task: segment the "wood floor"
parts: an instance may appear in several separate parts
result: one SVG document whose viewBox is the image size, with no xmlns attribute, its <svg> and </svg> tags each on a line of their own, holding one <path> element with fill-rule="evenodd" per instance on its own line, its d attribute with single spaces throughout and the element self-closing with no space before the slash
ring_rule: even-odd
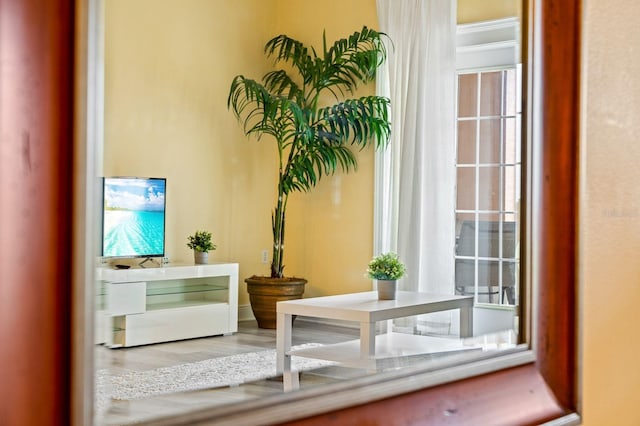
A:
<svg viewBox="0 0 640 426">
<path fill-rule="evenodd" d="M 238 332 L 230 336 L 219 336 L 119 349 L 109 349 L 101 345 L 95 347 L 96 369 L 106 369 L 111 375 L 118 375 L 133 371 L 142 371 L 200 361 L 219 357 L 276 348 L 276 330 L 259 329 L 254 321 L 244 321 L 239 323 Z M 215 404 L 227 404 L 284 392 L 282 382 L 275 380 L 263 380 L 244 385 L 207 390 L 176 393 L 171 395 L 130 401 L 110 400 L 106 406 L 99 406 L 96 415 L 96 423 L 103 425 L 121 425 L 130 424 L 164 415 L 176 414 Z M 292 344 L 296 345 L 310 342 L 324 344 L 343 342 L 358 338 L 358 329 L 326 325 L 296 320 L 294 324 Z M 313 386 L 341 379 L 346 379 L 367 373 L 363 371 L 336 367 L 328 374 L 304 374 L 301 380 L 301 387 Z"/>
<path fill-rule="evenodd" d="M 230 336 L 219 336 L 127 348 L 109 349 L 101 345 L 95 347 L 96 370 L 104 369 L 111 375 L 120 375 L 133 371 L 143 371 L 244 353 L 275 349 L 276 343 L 276 330 L 259 329 L 255 321 L 244 321 L 239 323 L 238 332 Z M 170 415 L 174 415 L 212 406 L 242 402 L 256 398 L 283 393 L 283 383 L 275 379 L 265 379 L 242 385 L 195 391 L 174 393 L 169 395 L 127 401 L 111 399 L 96 405 L 96 425 L 126 425 Z M 294 323 L 292 345 L 308 343 L 330 344 L 350 341 L 359 338 L 359 329 L 322 324 L 299 317 Z M 302 389 L 366 375 L 366 370 L 334 366 L 329 366 L 302 373 L 299 384 Z M 513 347 L 517 339 L 513 330 L 496 334 L 464 339 L 465 343 L 481 351 L 500 350 Z M 433 354 L 426 358 L 411 360 L 412 363 L 435 359 Z M 403 368 L 396 358 L 391 368 Z"/>
</svg>

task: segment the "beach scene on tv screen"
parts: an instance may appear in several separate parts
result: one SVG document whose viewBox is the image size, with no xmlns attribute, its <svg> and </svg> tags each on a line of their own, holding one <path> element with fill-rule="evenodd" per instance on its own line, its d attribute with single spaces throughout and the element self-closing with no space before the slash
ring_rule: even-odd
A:
<svg viewBox="0 0 640 426">
<path fill-rule="evenodd" d="M 165 181 L 161 179 L 105 178 L 104 189 L 104 203 L 103 256 L 108 257 L 149 256 L 153 255 L 160 256 L 164 254 L 165 191 Z"/>
</svg>

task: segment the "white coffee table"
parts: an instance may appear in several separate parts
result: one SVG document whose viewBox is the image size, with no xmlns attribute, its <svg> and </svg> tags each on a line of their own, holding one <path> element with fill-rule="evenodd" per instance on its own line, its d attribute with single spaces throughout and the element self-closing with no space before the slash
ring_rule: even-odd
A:
<svg viewBox="0 0 640 426">
<path fill-rule="evenodd" d="M 403 355 L 424 352 L 424 336 L 414 336 L 397 333 L 388 333 L 376 339 L 375 322 L 447 310 L 460 309 L 460 337 L 468 337 L 472 335 L 473 325 L 473 296 L 445 295 L 429 293 L 399 291 L 395 300 L 378 300 L 378 295 L 376 291 L 277 302 L 277 374 L 283 374 L 285 391 L 298 388 L 297 372 L 291 373 L 291 355 L 335 361 L 343 365 L 364 368 L 374 371 L 377 367 L 376 359 L 396 355 L 401 351 Z M 292 328 L 292 319 L 293 315 L 360 322 L 360 340 L 356 341 L 305 349 L 291 352 Z"/>
</svg>

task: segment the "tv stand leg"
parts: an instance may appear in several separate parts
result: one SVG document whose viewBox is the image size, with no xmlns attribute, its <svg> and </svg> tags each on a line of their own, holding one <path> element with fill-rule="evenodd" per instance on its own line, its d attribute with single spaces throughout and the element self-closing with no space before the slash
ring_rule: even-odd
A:
<svg viewBox="0 0 640 426">
<path fill-rule="evenodd" d="M 156 265 L 159 266 L 161 265 L 153 259 L 154 258 L 148 257 L 146 258 L 138 264 L 139 267 L 144 268 L 145 268 L 144 264 L 148 262 L 150 262 L 154 264 L 158 264 Z"/>
</svg>

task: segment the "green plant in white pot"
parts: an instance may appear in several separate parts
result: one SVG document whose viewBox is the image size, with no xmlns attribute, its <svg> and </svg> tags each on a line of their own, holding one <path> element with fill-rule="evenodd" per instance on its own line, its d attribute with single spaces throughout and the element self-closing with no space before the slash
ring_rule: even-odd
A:
<svg viewBox="0 0 640 426">
<path fill-rule="evenodd" d="M 193 235 L 188 236 L 188 240 L 187 247 L 194 251 L 194 258 L 195 264 L 208 264 L 208 252 L 216 249 L 217 247 L 212 241 L 212 235 L 210 232 L 197 230 Z"/>
<path fill-rule="evenodd" d="M 394 253 L 382 253 L 371 260 L 368 265 L 367 274 L 369 278 L 377 280 L 377 286 L 379 299 L 384 300 L 391 300 L 395 299 L 397 284 L 397 280 L 404 276 L 406 269 L 404 263 L 400 261 L 398 255 Z"/>
<path fill-rule="evenodd" d="M 261 328 L 275 328 L 275 301 L 302 297 L 302 292 L 295 294 L 288 284 L 296 281 L 303 292 L 306 280 L 284 277 L 285 214 L 289 195 L 296 191 L 310 192 L 323 175 L 332 175 L 338 168 L 346 172 L 357 168 L 356 156 L 350 147 L 363 148 L 370 145 L 383 148 L 388 143 L 390 131 L 388 116 L 388 98 L 373 95 L 344 100 L 346 95 L 353 94 L 359 85 L 374 80 L 377 69 L 386 58 L 386 50 L 381 38 L 385 35 L 364 26 L 360 31 L 328 45 L 324 35 L 322 49 L 315 49 L 285 35 L 279 35 L 267 42 L 264 50 L 266 55 L 286 64 L 285 69 L 276 69 L 265 74 L 260 82 L 238 75 L 232 81 L 227 105 L 242 124 L 246 135 L 254 135 L 259 139 L 264 135 L 271 135 L 277 149 L 277 161 L 278 178 L 275 189 L 276 201 L 271 216 L 273 247 L 269 277 L 254 276 L 245 280 L 254 313 Z M 259 318 L 256 307 L 259 303 L 264 314 L 265 320 Z M 275 288 L 282 284 L 287 284 L 281 293 Z"/>
</svg>

